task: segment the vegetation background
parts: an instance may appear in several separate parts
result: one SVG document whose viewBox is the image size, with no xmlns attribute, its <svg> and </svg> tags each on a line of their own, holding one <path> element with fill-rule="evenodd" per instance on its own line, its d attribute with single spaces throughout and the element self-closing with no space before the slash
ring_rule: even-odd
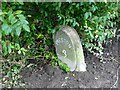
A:
<svg viewBox="0 0 120 90">
<path fill-rule="evenodd" d="M 107 39 L 111 38 L 116 36 L 117 29 L 116 28 L 117 24 L 120 20 L 118 7 L 119 3 L 115 2 L 50 2 L 52 3 L 42 2 L 2 2 L 2 6 L 1 4 L 2 9 L 0 9 L 0 16 L 1 26 L 0 35 L 2 38 L 0 42 L 2 46 L 2 51 L 0 55 L 0 56 L 4 60 L 0 60 L 2 68 L 2 79 L 1 77 L 3 87 L 23 87 L 26 85 L 20 81 L 21 77 L 19 74 L 22 69 L 27 66 L 28 67 L 32 67 L 32 68 L 36 65 L 31 65 L 28 61 L 37 61 L 36 66 L 38 63 L 42 63 L 46 64 L 51 63 L 51 65 L 56 65 L 67 72 L 69 72 L 69 68 L 58 59 L 56 55 L 54 46 L 52 38 L 52 34 L 57 30 L 56 26 L 61 25 L 67 25 L 72 27 L 76 29 L 80 36 L 83 47 L 85 52 L 89 51 L 90 52 L 99 58 L 102 59 L 103 49 L 104 51 L 104 46 L 107 42 Z"/>
</svg>

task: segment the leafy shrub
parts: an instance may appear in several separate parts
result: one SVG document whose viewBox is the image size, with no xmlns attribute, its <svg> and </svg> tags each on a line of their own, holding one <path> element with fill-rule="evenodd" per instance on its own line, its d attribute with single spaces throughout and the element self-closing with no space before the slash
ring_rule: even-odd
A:
<svg viewBox="0 0 120 90">
<path fill-rule="evenodd" d="M 2 63 L 3 69 L 3 79 L 4 83 L 3 83 L 5 87 L 16 87 L 23 86 L 23 85 L 16 81 L 20 79 L 19 75 L 18 74 L 22 68 L 26 65 L 26 59 L 29 58 L 33 58 L 44 57 L 44 62 L 50 61 L 54 65 L 58 65 L 64 70 L 68 73 L 69 69 L 66 65 L 59 61 L 55 54 L 55 50 L 52 38 L 52 34 L 57 30 L 55 27 L 61 25 L 68 25 L 76 29 L 80 36 L 82 43 L 83 47 L 85 48 L 92 53 L 98 56 L 102 56 L 103 50 L 103 44 L 106 43 L 106 40 L 115 36 L 116 30 L 116 20 L 118 17 L 118 10 L 117 12 L 118 7 L 116 3 L 105 3 L 101 2 L 97 3 L 93 2 L 81 2 L 77 3 L 65 2 L 67 3 L 60 2 L 52 3 L 54 2 L 48 3 L 43 2 L 35 3 L 21 3 L 14 2 L 10 3 L 2 3 L 2 10 L 0 10 L 0 20 L 2 24 L 0 34 L 2 37 L 2 42 L 1 40 L 3 51 L 3 56 L 6 60 Z M 6 77 L 10 79 L 7 82 Z"/>
<path fill-rule="evenodd" d="M 19 86 L 23 86 L 23 84 L 19 83 L 20 76 L 18 75 L 20 68 L 22 68 L 24 65 L 21 64 L 25 62 L 22 58 L 26 55 L 24 54 L 28 51 L 23 47 L 22 47 L 21 43 L 20 43 L 23 38 L 22 38 L 21 34 L 23 34 L 27 32 L 30 32 L 30 29 L 28 25 L 29 24 L 22 12 L 24 11 L 20 10 L 14 10 L 15 6 L 13 5 L 22 5 L 19 3 L 3 3 L 2 6 L 2 11 L 0 8 L 0 20 L 2 25 L 1 26 L 0 34 L 2 37 L 2 39 L 0 43 L 2 44 L 2 52 L 3 52 L 2 54 L 3 58 L 2 65 L 3 73 L 2 71 L 3 75 L 3 82 L 2 84 L 6 87 L 11 87 L 11 86 L 15 87 Z M 13 7 L 10 7 L 11 6 Z"/>
<path fill-rule="evenodd" d="M 103 46 L 102 44 L 106 42 L 106 39 L 111 38 L 114 36 L 115 36 L 116 30 L 116 28 L 112 28 L 116 26 L 116 20 L 118 16 L 118 8 L 117 3 L 103 3 L 105 2 L 98 3 L 88 2 L 70 3 L 65 3 L 59 2 L 61 3 L 38 3 L 38 5 L 34 4 L 36 3 L 31 3 L 31 5 L 27 3 L 26 4 L 27 7 L 29 7 L 29 15 L 31 11 L 32 12 L 35 14 L 31 13 L 31 15 L 33 19 L 31 20 L 37 23 L 37 31 L 41 33 L 42 31 L 44 34 L 48 34 L 48 36 L 52 36 L 51 34 L 55 32 L 55 27 L 59 25 L 68 25 L 75 28 L 79 34 L 81 38 L 82 43 L 86 49 L 93 53 L 97 55 L 102 55 L 103 53 Z M 33 7 L 31 9 L 31 6 L 35 6 Z M 37 8 L 39 9 L 36 9 Z"/>
</svg>

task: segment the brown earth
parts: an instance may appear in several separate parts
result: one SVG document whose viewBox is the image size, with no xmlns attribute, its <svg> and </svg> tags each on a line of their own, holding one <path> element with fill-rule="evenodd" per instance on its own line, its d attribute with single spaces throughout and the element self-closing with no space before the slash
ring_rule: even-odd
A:
<svg viewBox="0 0 120 90">
<path fill-rule="evenodd" d="M 85 72 L 71 72 L 67 73 L 62 70 L 61 71 L 58 67 L 54 67 L 50 65 L 43 65 L 41 64 L 34 68 L 30 69 L 31 68 L 26 68 L 21 72 L 22 78 L 22 79 L 25 83 L 27 88 L 112 88 L 118 88 L 118 71 L 120 67 L 120 65 L 118 61 L 118 43 L 116 38 L 112 38 L 114 39 L 109 40 L 107 45 L 105 45 L 104 55 L 104 59 L 103 62 L 99 62 L 101 61 L 93 55 L 89 53 L 88 52 L 85 56 L 85 60 L 87 65 L 87 71 Z"/>
</svg>

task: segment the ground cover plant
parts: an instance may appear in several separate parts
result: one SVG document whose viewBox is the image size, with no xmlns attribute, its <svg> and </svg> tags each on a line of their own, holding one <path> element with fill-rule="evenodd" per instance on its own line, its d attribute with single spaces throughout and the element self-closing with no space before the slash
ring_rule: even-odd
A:
<svg viewBox="0 0 120 90">
<path fill-rule="evenodd" d="M 101 59 L 102 59 L 102 56 L 104 48 L 103 45 L 107 44 L 107 39 L 114 37 L 115 37 L 116 33 L 116 26 L 118 21 L 119 23 L 118 16 L 118 4 L 116 3 L 110 2 L 104 3 L 106 2 L 98 2 L 100 3 L 94 2 L 53 2 L 49 3 L 45 2 L 33 2 L 29 3 L 25 2 L 2 2 L 2 6 L 1 4 L 2 9 L 0 9 L 0 15 L 1 27 L 0 34 L 2 37 L 1 42 L 0 42 L 2 46 L 2 51 L 1 55 L 3 59 L 2 61 L 1 59 L 2 69 L 2 81 L 3 87 L 24 87 L 24 82 L 23 84 L 20 80 L 21 76 L 19 74 L 21 69 L 25 67 L 30 67 L 31 64 L 27 61 L 47 64 L 49 63 L 53 65 L 57 65 L 62 69 L 67 72 L 69 72 L 69 68 L 58 59 L 56 55 L 54 46 L 52 38 L 53 33 L 57 30 L 56 26 L 63 25 L 67 25 L 72 27 L 76 29 L 80 36 L 83 47 L 86 53 L 88 51 Z"/>
</svg>

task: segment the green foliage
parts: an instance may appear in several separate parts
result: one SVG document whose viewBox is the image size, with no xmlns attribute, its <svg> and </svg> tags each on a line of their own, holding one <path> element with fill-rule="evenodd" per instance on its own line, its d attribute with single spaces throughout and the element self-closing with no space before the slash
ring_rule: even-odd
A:
<svg viewBox="0 0 120 90">
<path fill-rule="evenodd" d="M 36 24 L 30 23 L 33 25 L 33 32 L 31 32 L 39 36 L 40 33 L 42 33 L 45 37 L 45 35 L 51 38 L 53 32 L 57 31 L 55 27 L 61 25 L 68 25 L 76 29 L 80 36 L 82 43 L 83 46 L 89 51 L 95 55 L 99 56 L 101 57 L 103 53 L 103 48 L 104 50 L 103 44 L 105 44 L 107 39 L 112 38 L 114 35 L 115 37 L 116 29 L 117 28 L 113 28 L 116 26 L 116 21 L 118 17 L 118 7 L 117 3 L 106 3 L 102 2 L 98 3 L 91 2 L 87 2 L 71 3 L 73 2 L 65 3 L 61 2 L 53 3 L 44 3 L 40 2 L 40 3 L 31 3 L 32 4 L 25 3 L 25 5 L 28 9 L 29 10 L 26 14 L 32 17 L 27 18 L 32 22 L 32 21 Z M 54 43 L 50 42 L 48 46 L 50 46 Z M 36 28 L 36 32 L 35 33 L 34 31 Z M 36 34 L 37 31 L 38 33 Z M 47 39 L 46 36 L 45 38 Z M 46 43 L 48 43 L 47 41 Z M 33 6 L 35 7 L 32 7 Z M 36 9 L 37 8 L 39 9 Z M 33 12 L 35 13 L 32 13 Z M 52 39 L 51 40 L 52 42 Z"/>
<path fill-rule="evenodd" d="M 81 38 L 83 46 L 84 45 L 92 54 L 92 52 L 102 54 L 103 46 L 102 47 L 103 41 L 105 44 L 105 40 L 114 36 L 115 36 L 116 31 L 117 30 L 112 28 L 116 26 L 116 20 L 118 16 L 118 11 L 117 13 L 118 8 L 117 3 L 102 3 L 104 2 L 98 3 L 87 2 L 73 3 L 64 3 L 60 2 L 58 3 L 38 3 L 38 5 L 34 4 L 36 3 L 26 4 L 27 5 L 28 5 L 30 11 L 35 13 L 31 13 L 31 17 L 32 16 L 30 19 L 38 24 L 39 31 L 41 31 L 50 35 L 55 32 L 55 27 L 59 25 L 68 25 L 75 28 L 78 32 Z M 34 7 L 31 10 L 31 6 L 36 6 Z M 37 11 L 36 8 L 39 8 Z M 29 13 L 30 15 L 30 12 Z"/>
<path fill-rule="evenodd" d="M 4 71 L 3 70 L 3 74 L 5 74 L 2 79 L 2 86 L 5 87 L 9 88 L 14 87 L 21 88 L 19 87 L 23 88 L 25 85 L 25 84 L 21 82 L 21 76 L 19 75 L 20 71 L 20 65 L 13 65 L 10 61 L 9 59 L 8 62 L 3 64 L 2 67 Z"/>
<path fill-rule="evenodd" d="M 1 20 L 0 18 L 2 25 L 1 24 L 1 29 L 0 33 L 2 34 L 2 38 L 3 52 L 4 56 L 6 56 L 6 55 L 11 53 L 13 51 L 11 50 L 13 46 L 14 47 L 16 46 L 14 45 L 18 43 L 14 43 L 19 41 L 19 37 L 22 32 L 25 31 L 30 32 L 30 29 L 28 25 L 28 22 L 25 17 L 22 13 L 22 10 L 19 10 L 13 11 L 11 7 L 9 10 L 9 6 L 8 8 L 5 4 L 3 4 L 3 8 L 4 9 L 0 10 L 1 15 L 0 16 Z M 17 39 L 14 39 L 15 38 Z M 19 46 L 19 43 L 18 44 Z"/>
<path fill-rule="evenodd" d="M 114 29 L 116 26 L 116 21 L 119 21 L 118 18 L 118 7 L 117 3 L 107 3 L 101 2 L 97 3 L 93 2 L 82 2 L 74 3 L 70 1 L 72 0 L 67 0 L 67 2 L 45 3 L 47 2 L 26 3 L 21 2 L 2 3 L 2 10 L 0 10 L 0 20 L 2 24 L 1 27 L 0 34 L 2 37 L 2 42 L 1 40 L 3 51 L 3 55 L 2 55 L 6 60 L 8 60 L 3 63 L 2 62 L 3 70 L 3 75 L 4 73 L 3 80 L 5 77 L 9 77 L 9 80 L 4 82 L 4 86 L 7 87 L 7 86 L 12 87 L 17 86 L 15 87 L 24 86 L 18 82 L 16 84 L 16 81 L 20 79 L 19 75 L 19 71 L 26 65 L 26 60 L 27 58 L 40 57 L 44 57 L 44 62 L 50 61 L 53 65 L 57 65 L 62 69 L 69 73 L 69 68 L 58 59 L 55 54 L 55 49 L 53 44 L 52 35 L 53 33 L 57 31 L 57 26 L 62 25 L 67 25 L 72 27 L 76 29 L 81 39 L 83 47 L 85 48 L 92 53 L 96 55 L 102 55 L 104 47 L 103 46 L 106 42 L 106 40 L 115 36 L 116 30 L 116 28 Z M 12 62 L 17 62 L 17 63 L 21 62 L 23 64 L 19 65 Z M 11 78 L 14 73 L 16 77 Z"/>
<path fill-rule="evenodd" d="M 18 3 L 3 3 L 2 6 L 2 11 L 0 8 L 0 15 L 1 27 L 0 34 L 2 37 L 2 39 L 0 43 L 2 44 L 2 53 L 3 61 L 2 65 L 3 73 L 2 71 L 3 75 L 3 87 L 20 87 L 24 85 L 19 81 L 20 77 L 21 76 L 17 74 L 21 71 L 20 70 L 24 65 L 25 61 L 22 59 L 26 58 L 24 57 L 26 52 L 28 51 L 23 47 L 22 47 L 21 43 L 20 43 L 23 38 L 20 37 L 22 37 L 21 35 L 22 33 L 24 37 L 24 33 L 26 33 L 30 32 L 30 29 L 28 25 L 29 24 L 24 15 L 22 10 L 14 10 L 15 6 L 13 5 L 18 5 L 18 6 L 22 4 Z M 23 65 L 21 65 L 18 64 L 21 62 L 21 64 L 23 63 Z"/>
</svg>

